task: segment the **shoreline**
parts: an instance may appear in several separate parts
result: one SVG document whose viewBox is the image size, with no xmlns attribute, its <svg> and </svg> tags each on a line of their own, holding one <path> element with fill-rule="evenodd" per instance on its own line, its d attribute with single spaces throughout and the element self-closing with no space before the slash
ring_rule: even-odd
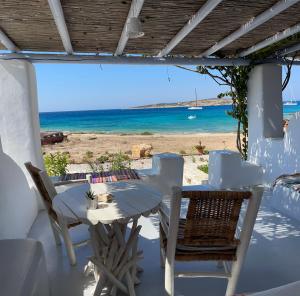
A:
<svg viewBox="0 0 300 296">
<path fill-rule="evenodd" d="M 209 131 L 201 132 L 203 131 L 197 132 L 193 131 L 189 132 L 179 132 L 181 131 L 170 133 L 172 132 L 153 132 L 149 130 L 147 130 L 140 132 L 111 132 L 91 131 L 76 131 L 60 130 L 56 130 L 40 129 L 40 132 L 46 132 L 44 133 L 53 132 L 61 132 L 67 135 L 72 134 L 76 134 L 81 135 L 86 134 L 107 135 L 128 136 L 147 136 L 148 134 L 144 134 L 149 132 L 149 136 L 157 136 L 162 135 L 166 136 L 171 135 L 169 136 L 176 135 L 199 135 L 218 134 L 235 134 L 236 132 L 235 130 L 231 131 Z"/>
</svg>

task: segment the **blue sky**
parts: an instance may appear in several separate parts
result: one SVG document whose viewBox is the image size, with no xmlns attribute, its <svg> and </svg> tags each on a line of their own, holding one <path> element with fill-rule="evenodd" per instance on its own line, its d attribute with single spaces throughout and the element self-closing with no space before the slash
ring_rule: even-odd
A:
<svg viewBox="0 0 300 296">
<path fill-rule="evenodd" d="M 79 110 L 105 109 L 124 108 L 132 106 L 142 105 L 163 102 L 174 102 L 183 100 L 194 99 L 194 89 L 197 88 L 198 98 L 212 98 L 216 96 L 226 88 L 219 86 L 208 77 L 180 69 L 173 66 L 139 66 L 117 65 L 85 65 L 63 64 L 35 64 L 38 86 L 39 108 L 41 112 L 52 111 Z M 283 95 L 284 99 L 288 99 L 293 97 L 300 101 L 300 86 L 299 82 L 300 72 L 300 67 L 293 67 L 292 77 L 289 85 Z"/>
</svg>

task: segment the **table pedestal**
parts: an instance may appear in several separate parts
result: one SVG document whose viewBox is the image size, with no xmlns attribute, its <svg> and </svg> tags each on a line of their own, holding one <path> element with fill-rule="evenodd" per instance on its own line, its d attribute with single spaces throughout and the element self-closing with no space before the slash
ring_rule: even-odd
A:
<svg viewBox="0 0 300 296">
<path fill-rule="evenodd" d="M 99 223 L 95 225 L 91 225 L 89 229 L 91 236 L 91 242 L 93 247 L 94 255 L 90 260 L 94 265 L 94 272 L 96 281 L 98 281 L 94 295 L 100 296 L 102 292 L 106 292 L 107 295 L 116 295 L 118 289 L 131 296 L 135 296 L 134 285 L 139 283 L 137 276 L 138 269 L 137 264 L 138 260 L 142 259 L 142 251 L 138 251 L 138 237 L 141 227 L 137 225 L 137 219 L 133 221 L 133 223 L 128 237 L 126 240 L 126 234 L 127 224 L 123 224 L 115 222 L 109 225 Z"/>
</svg>

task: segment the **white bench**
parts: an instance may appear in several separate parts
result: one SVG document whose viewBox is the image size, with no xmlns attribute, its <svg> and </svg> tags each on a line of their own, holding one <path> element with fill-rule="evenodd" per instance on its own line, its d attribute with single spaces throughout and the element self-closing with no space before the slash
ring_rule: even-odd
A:
<svg viewBox="0 0 300 296">
<path fill-rule="evenodd" d="M 0 240 L 0 283 L 1 281 L 0 290 L 0 296 L 50 296 L 50 291 L 46 266 L 45 258 L 41 242 L 30 239 L 10 239 L 8 240 Z"/>
</svg>

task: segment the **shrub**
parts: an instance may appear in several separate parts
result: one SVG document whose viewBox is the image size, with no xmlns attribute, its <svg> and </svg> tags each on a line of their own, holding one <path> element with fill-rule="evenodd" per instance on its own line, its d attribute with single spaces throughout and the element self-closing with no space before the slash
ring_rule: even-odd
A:
<svg viewBox="0 0 300 296">
<path fill-rule="evenodd" d="M 85 156 L 88 160 L 89 159 L 93 157 L 93 152 L 91 151 L 86 151 Z"/>
<path fill-rule="evenodd" d="M 103 154 L 105 155 L 102 155 L 96 159 L 96 161 L 102 164 L 108 161 L 109 161 L 109 156 L 107 154 Z"/>
<path fill-rule="evenodd" d="M 204 165 L 199 165 L 197 168 L 201 171 L 207 174 L 208 174 L 208 164 L 202 164 Z"/>
<path fill-rule="evenodd" d="M 44 155 L 44 161 L 46 170 L 49 176 L 56 176 L 65 175 L 67 171 L 67 166 L 69 163 L 69 154 L 67 153 L 55 152 L 57 153 L 52 153 Z"/>
<path fill-rule="evenodd" d="M 120 152 L 113 154 L 111 157 L 111 170 L 115 170 L 126 169 L 130 168 L 131 164 L 129 156 L 121 152 Z"/>
<path fill-rule="evenodd" d="M 186 155 L 186 151 L 185 150 L 181 150 L 178 152 L 182 155 Z"/>
<path fill-rule="evenodd" d="M 146 131 L 145 131 L 140 134 L 142 135 L 153 135 L 153 133 Z"/>
</svg>

